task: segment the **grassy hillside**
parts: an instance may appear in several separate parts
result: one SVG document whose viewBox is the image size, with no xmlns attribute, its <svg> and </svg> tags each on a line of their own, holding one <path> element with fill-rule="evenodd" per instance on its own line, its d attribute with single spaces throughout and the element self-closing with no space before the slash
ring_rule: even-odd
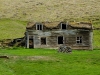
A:
<svg viewBox="0 0 100 75">
<path fill-rule="evenodd" d="M 58 21 L 58 20 L 62 21 L 63 19 L 76 18 L 84 17 L 95 16 L 99 16 L 100 18 L 100 0 L 47 0 L 49 1 L 45 0 L 0 0 L 0 18 L 9 18 L 16 19 L 32 21 Z"/>
<path fill-rule="evenodd" d="M 16 20 L 4 19 L 0 19 L 0 39 L 10 39 L 22 37 L 24 36 L 25 28 L 27 22 L 23 21 Z"/>
<path fill-rule="evenodd" d="M 93 45 L 94 49 L 100 49 L 100 30 L 94 30 L 93 33 L 94 31 L 93 40 Z"/>
</svg>

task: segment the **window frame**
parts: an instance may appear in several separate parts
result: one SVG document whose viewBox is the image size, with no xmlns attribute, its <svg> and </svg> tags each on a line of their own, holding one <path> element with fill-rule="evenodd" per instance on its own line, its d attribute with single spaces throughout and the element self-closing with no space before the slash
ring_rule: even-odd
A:
<svg viewBox="0 0 100 75">
<path fill-rule="evenodd" d="M 76 36 L 76 44 L 83 44 L 83 36 Z"/>
<path fill-rule="evenodd" d="M 36 24 L 36 30 L 43 30 L 43 25 L 41 24 Z"/>
<path fill-rule="evenodd" d="M 61 23 L 61 30 L 62 29 L 62 30 L 66 30 L 67 29 L 67 23 L 66 23 Z M 66 28 L 64 29 L 62 27 L 63 27 L 63 24 L 65 24 L 66 26 Z"/>
</svg>

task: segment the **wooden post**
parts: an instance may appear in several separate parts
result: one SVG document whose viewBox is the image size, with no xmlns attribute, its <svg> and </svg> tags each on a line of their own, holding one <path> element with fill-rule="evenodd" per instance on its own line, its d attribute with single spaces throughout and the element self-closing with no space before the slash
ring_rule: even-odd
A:
<svg viewBox="0 0 100 75">
<path fill-rule="evenodd" d="M 34 36 L 32 36 L 33 40 L 33 49 L 34 47 Z"/>
<path fill-rule="evenodd" d="M 92 29 L 89 33 L 89 40 L 90 46 L 90 50 L 93 50 L 93 31 Z"/>
<path fill-rule="evenodd" d="M 27 35 L 27 48 L 29 48 L 29 38 L 28 31 L 26 35 Z"/>
</svg>

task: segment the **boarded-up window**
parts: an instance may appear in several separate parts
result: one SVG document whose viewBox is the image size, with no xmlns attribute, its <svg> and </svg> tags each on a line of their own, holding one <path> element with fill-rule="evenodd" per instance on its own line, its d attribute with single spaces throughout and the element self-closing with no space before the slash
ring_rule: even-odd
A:
<svg viewBox="0 0 100 75">
<path fill-rule="evenodd" d="M 43 25 L 39 24 L 36 25 L 36 30 L 43 30 Z"/>
<path fill-rule="evenodd" d="M 82 36 L 78 36 L 77 38 L 76 36 L 76 42 L 77 44 L 81 44 L 82 42 Z"/>
<path fill-rule="evenodd" d="M 41 40 L 41 45 L 46 45 L 46 37 L 42 37 Z"/>
<path fill-rule="evenodd" d="M 66 29 L 67 27 L 67 25 L 63 23 L 61 23 L 61 29 Z"/>
<path fill-rule="evenodd" d="M 58 44 L 63 44 L 63 36 L 59 36 L 58 39 Z"/>
</svg>

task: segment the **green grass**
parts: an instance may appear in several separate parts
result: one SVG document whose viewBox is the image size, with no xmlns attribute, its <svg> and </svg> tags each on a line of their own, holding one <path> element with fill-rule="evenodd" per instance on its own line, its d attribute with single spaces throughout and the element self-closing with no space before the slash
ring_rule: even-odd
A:
<svg viewBox="0 0 100 75">
<path fill-rule="evenodd" d="M 0 19 L 0 40 L 3 39 L 10 39 L 22 37 L 24 36 L 25 29 L 27 22 L 25 21 L 16 20 L 8 19 Z"/>
<path fill-rule="evenodd" d="M 9 59 L 0 59 L 0 75 L 99 75 L 100 73 L 99 69 L 100 67 L 100 50 L 86 51 L 78 51 L 74 50 L 71 54 L 61 53 L 57 53 L 57 51 L 56 50 L 44 49 L 26 49 L 19 48 L 15 49 L 6 49 L 0 50 L 0 55 L 7 55 L 11 58 Z M 39 58 L 39 57 L 43 57 L 44 58 Z M 31 58 L 28 58 L 29 57 Z"/>
<path fill-rule="evenodd" d="M 100 49 L 100 37 L 99 39 L 100 35 L 100 30 L 94 30 L 93 33 L 93 45 L 94 49 Z"/>
</svg>

